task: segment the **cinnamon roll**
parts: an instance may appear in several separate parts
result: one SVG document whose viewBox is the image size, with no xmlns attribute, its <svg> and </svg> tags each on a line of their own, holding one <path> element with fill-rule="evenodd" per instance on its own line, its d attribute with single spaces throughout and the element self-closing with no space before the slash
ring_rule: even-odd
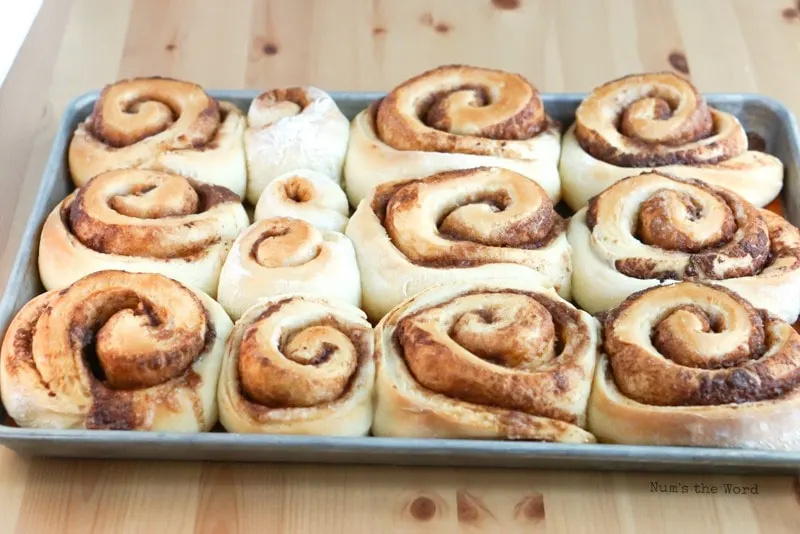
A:
<svg viewBox="0 0 800 534">
<path fill-rule="evenodd" d="M 290 217 L 304 220 L 321 230 L 328 230 L 343 233 L 348 222 L 349 208 L 347 198 L 343 190 L 326 176 L 314 171 L 300 169 L 283 175 L 270 182 L 266 187 L 259 198 L 255 208 L 255 220 L 279 217 Z"/>
<path fill-rule="evenodd" d="M 798 450 L 800 445 L 800 335 L 786 322 L 753 306 L 735 293 L 722 287 L 692 282 L 683 282 L 646 290 L 632 295 L 605 319 L 603 353 L 598 366 L 589 405 L 588 428 L 602 441 L 628 444 L 721 447 Z"/>
<path fill-rule="evenodd" d="M 329 95 L 316 87 L 293 87 L 265 92 L 251 102 L 247 117 L 248 125 L 244 136 L 249 178 L 246 199 L 255 206 L 260 196 L 270 182 L 285 173 L 299 169 L 308 169 L 326 176 L 338 186 L 341 182 L 341 176 L 349 138 L 349 122 Z"/>
<path fill-rule="evenodd" d="M 0 392 L 7 412 L 19 426 L 52 429 L 95 429 L 189 432 L 208 431 L 217 421 L 216 391 L 225 342 L 233 326 L 222 307 L 202 292 L 196 292 L 165 276 L 117 271 L 102 271 L 83 278 L 63 290 L 44 293 L 25 305 L 12 321 L 5 335 L 0 356 Z"/>
<path fill-rule="evenodd" d="M 247 178 L 243 139 L 245 124 L 244 114 L 234 104 L 214 100 L 197 84 L 166 78 L 150 77 L 124 80 L 106 86 L 96 101 L 91 115 L 77 127 L 69 147 L 68 156 L 70 172 L 76 186 L 81 187 L 91 178 L 105 171 L 126 168 L 154 169 L 174 172 L 208 184 L 224 186 L 240 196 L 244 196 Z"/>
<path fill-rule="evenodd" d="M 364 436 L 369 432 L 373 413 L 372 390 L 374 384 L 373 331 L 362 311 L 350 305 L 314 296 L 299 294 L 270 298 L 249 309 L 235 325 L 225 350 L 218 393 L 221 422 L 228 431 L 242 433 L 331 435 L 336 436 Z"/>
<path fill-rule="evenodd" d="M 555 203 L 560 198 L 560 182 L 557 168 L 560 152 L 560 126 L 546 114 L 537 89 L 520 75 L 496 70 L 467 66 L 443 66 L 421 74 L 399 85 L 385 97 L 357 115 L 351 125 L 351 138 L 345 165 L 346 192 L 354 208 L 376 185 L 399 179 L 424 177 L 438 172 L 485 166 L 503 167 L 517 172 L 540 184 Z"/>
<path fill-rule="evenodd" d="M 363 307 L 371 319 L 376 320 L 405 299 L 425 288 L 457 278 L 465 282 L 495 278 L 518 278 L 538 281 L 541 285 L 554 286 L 562 296 L 569 299 L 571 269 L 570 247 L 566 237 L 566 222 L 556 213 L 546 192 L 533 181 L 515 172 L 501 168 L 478 168 L 467 170 L 444 172 L 421 179 L 390 182 L 379 186 L 359 206 L 347 227 L 346 234 L 353 242 L 361 270 Z"/>
<path fill-rule="evenodd" d="M 577 109 L 574 123 L 564 135 L 560 163 L 564 201 L 575 211 L 586 205 L 592 197 L 621 179 L 647 170 L 659 170 L 679 177 L 694 178 L 733 191 L 758 207 L 763 207 L 778 196 L 783 184 L 783 165 L 777 158 L 762 152 L 748 149 L 748 139 L 743 127 L 734 116 L 709 107 L 704 98 L 688 80 L 671 73 L 652 73 L 627 76 L 607 83 L 593 90 Z"/>
<path fill-rule="evenodd" d="M 590 204 L 572 216 L 568 232 L 573 255 L 572 292 L 577 303 L 592 314 L 618 306 L 631 293 L 671 281 L 680 280 L 695 281 L 704 280 L 732 289 L 758 307 L 768 310 L 787 321 L 794 322 L 800 312 L 800 231 L 781 217 L 767 210 L 754 207 L 732 192 L 697 180 L 681 179 L 651 172 L 621 180 L 591 200 Z"/>
<path fill-rule="evenodd" d="M 357 307 L 361 301 L 361 286 L 359 270 L 353 246 L 348 238 L 337 232 L 319 230 L 301 219 L 283 218 L 274 218 L 257 221 L 237 238 L 221 270 L 217 295 L 219 301 L 235 321 L 261 298 L 290 293 L 307 293 L 335 299 Z"/>
<path fill-rule="evenodd" d="M 45 221 L 40 240 L 38 263 L 40 276 L 47 290 L 61 289 L 92 272 L 112 269 L 163 274 L 205 292 L 214 297 L 222 264 L 234 239 L 249 223 L 248 217 L 237 195 L 224 187 L 211 185 L 166 172 L 148 170 L 126 169 L 105 172 L 92 179 L 57 205 Z"/>
<path fill-rule="evenodd" d="M 432 438 L 508 439 L 559 442 L 594 442 L 594 437 L 585 430 L 587 405 L 598 351 L 598 324 L 590 315 L 575 308 L 552 291 L 519 279 L 514 281 L 451 283 L 430 288 L 403 302 L 382 319 L 376 329 L 376 409 L 373 427 L 374 435 Z"/>
</svg>

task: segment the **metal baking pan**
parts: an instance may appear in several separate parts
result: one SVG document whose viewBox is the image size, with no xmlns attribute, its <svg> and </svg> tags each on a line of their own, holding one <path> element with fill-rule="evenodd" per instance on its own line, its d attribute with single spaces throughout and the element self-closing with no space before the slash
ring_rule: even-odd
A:
<svg viewBox="0 0 800 534">
<path fill-rule="evenodd" d="M 699 472 L 796 472 L 800 466 L 800 452 L 777 452 L 754 450 L 592 444 L 588 445 L 497 441 L 378 438 L 338 438 L 306 436 L 245 435 L 216 432 L 196 434 L 74 430 L 60 431 L 19 428 L 8 423 L 10 419 L 4 411 L 0 413 L 0 443 L 22 454 L 47 456 L 109 458 L 183 459 L 409 465 L 536 467 L 552 469 L 641 470 Z M 38 236 L 47 214 L 73 189 L 66 161 L 67 146 L 76 125 L 90 113 L 98 92 L 92 92 L 74 99 L 65 110 L 35 201 L 25 233 L 0 304 L 0 327 L 4 333 L 10 321 L 23 304 L 43 291 L 37 271 Z M 785 186 L 782 195 L 784 215 L 795 224 L 800 224 L 800 135 L 792 113 L 777 101 L 757 95 L 706 94 L 710 105 L 735 114 L 749 132 L 763 139 L 767 151 L 779 157 L 786 166 Z M 572 122 L 575 109 L 585 94 L 543 94 L 543 99 L 549 114 L 566 126 Z M 350 119 L 383 93 L 332 93 L 342 110 Z M 257 91 L 208 91 L 214 98 L 232 101 L 245 111 Z"/>
</svg>

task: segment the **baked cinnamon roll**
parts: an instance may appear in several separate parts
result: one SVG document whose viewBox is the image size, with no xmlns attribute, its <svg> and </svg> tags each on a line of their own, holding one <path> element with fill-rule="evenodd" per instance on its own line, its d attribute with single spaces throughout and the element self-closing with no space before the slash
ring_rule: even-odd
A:
<svg viewBox="0 0 800 534">
<path fill-rule="evenodd" d="M 61 289 L 92 272 L 112 269 L 163 274 L 215 297 L 220 270 L 233 240 L 249 223 L 248 217 L 237 195 L 225 188 L 195 181 L 178 175 L 159 171 L 126 169 L 102 173 L 71 194 L 50 213 L 44 224 L 40 240 L 38 263 L 40 276 L 46 290 Z"/>
<path fill-rule="evenodd" d="M 675 280 L 706 281 L 732 289 L 758 307 L 768 310 L 787 321 L 794 322 L 800 312 L 800 231 L 781 217 L 767 210 L 754 207 L 732 192 L 697 180 L 681 179 L 651 172 L 621 180 L 591 200 L 590 204 L 571 217 L 568 234 L 573 254 L 572 292 L 577 303 L 591 314 L 617 307 L 631 293 Z"/>
<path fill-rule="evenodd" d="M 437 68 L 419 75 L 399 85 L 384 98 L 357 115 L 351 124 L 351 138 L 345 165 L 346 191 L 353 207 L 369 194 L 370 190 L 379 184 L 400 179 L 425 177 L 438 172 L 485 166 L 503 167 L 517 172 L 540 184 L 555 203 L 560 198 L 560 183 L 557 167 L 560 151 L 560 126 L 546 114 L 537 89 L 520 75 L 496 70 L 468 66 L 452 65 Z"/>
<path fill-rule="evenodd" d="M 122 80 L 105 87 L 96 101 L 91 115 L 78 126 L 71 141 L 68 154 L 70 172 L 76 186 L 81 187 L 93 177 L 105 171 L 128 168 L 154 169 L 174 172 L 210 184 L 224 186 L 240 196 L 244 196 L 247 179 L 247 173 L 243 143 L 245 115 L 231 103 L 214 100 L 197 84 L 166 78 L 151 77 Z"/>
<path fill-rule="evenodd" d="M 221 270 L 218 291 L 218 300 L 235 321 L 249 308 L 262 298 L 289 293 L 307 293 L 331 298 L 358 307 L 361 301 L 361 285 L 357 261 L 353 246 L 348 238 L 337 232 L 319 230 L 301 219 L 283 218 L 274 218 L 257 221 L 237 238 Z"/>
<path fill-rule="evenodd" d="M 594 442 L 594 437 L 585 430 L 587 404 L 598 351 L 598 325 L 592 317 L 563 300 L 551 289 L 543 289 L 521 279 L 516 281 L 462 282 L 442 285 L 427 289 L 399 305 L 382 319 L 376 329 L 376 411 L 373 426 L 374 435 L 425 438 L 509 439 L 560 442 Z"/>
<path fill-rule="evenodd" d="M 335 436 L 363 436 L 369 432 L 373 413 L 372 396 L 375 368 L 373 358 L 374 341 L 372 328 L 362 311 L 352 306 L 318 297 L 300 294 L 268 298 L 247 311 L 236 324 L 226 347 L 219 385 L 220 420 L 228 431 L 242 433 L 330 435 Z"/>
<path fill-rule="evenodd" d="M 343 233 L 348 221 L 349 207 L 346 195 L 340 187 L 326 176 L 314 171 L 300 169 L 283 175 L 271 181 L 266 187 L 259 198 L 255 208 L 255 220 L 282 217 L 290 217 L 304 220 L 321 230 L 328 230 Z"/>
<path fill-rule="evenodd" d="M 630 444 L 749 448 L 799 450 L 800 443 L 800 335 L 786 322 L 753 306 L 735 293 L 722 287 L 698 283 L 682 282 L 643 291 L 632 295 L 605 319 L 603 351 L 598 367 L 589 405 L 588 427 L 601 441 Z"/>
<path fill-rule="evenodd" d="M 627 76 L 607 83 L 593 90 L 577 109 L 574 123 L 564 135 L 560 164 L 564 200 L 575 211 L 586 205 L 592 197 L 623 178 L 651 170 L 657 170 L 680 177 L 692 178 L 731 190 L 758 207 L 763 207 L 778 196 L 783 184 L 783 165 L 776 157 L 754 150 L 748 150 L 748 139 L 742 126 L 734 116 L 709 107 L 704 98 L 688 80 L 671 73 L 653 73 Z"/>
<path fill-rule="evenodd" d="M 8 328 L 1 349 L 0 392 L 7 412 L 19 426 L 53 429 L 95 429 L 194 432 L 211 430 L 217 420 L 216 391 L 225 342 L 233 326 L 221 306 L 203 293 L 192 290 L 163 275 L 103 271 L 82 278 L 63 290 L 44 293 L 23 306 Z"/>
<path fill-rule="evenodd" d="M 246 198 L 253 206 L 257 203 L 261 194 L 270 182 L 285 173 L 301 169 L 312 170 L 326 176 L 338 186 L 341 182 L 341 176 L 349 138 L 349 122 L 329 95 L 316 87 L 293 87 L 267 91 L 252 101 L 247 117 L 248 126 L 244 136 L 249 178 Z"/>
<path fill-rule="evenodd" d="M 408 297 L 428 287 L 457 279 L 465 283 L 494 278 L 517 278 L 531 280 L 553 287 L 565 298 L 569 298 L 572 266 L 565 222 L 553 209 L 553 204 L 545 191 L 533 181 L 513 171 L 501 168 L 479 168 L 441 173 L 417 180 L 403 180 L 381 184 L 361 203 L 348 224 L 346 235 L 353 241 L 361 271 L 363 309 L 375 321 Z"/>
</svg>

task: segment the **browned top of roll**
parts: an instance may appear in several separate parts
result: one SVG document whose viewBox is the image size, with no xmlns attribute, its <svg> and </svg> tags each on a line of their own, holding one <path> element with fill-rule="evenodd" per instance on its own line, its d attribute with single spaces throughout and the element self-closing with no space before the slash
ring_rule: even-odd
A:
<svg viewBox="0 0 800 534">
<path fill-rule="evenodd" d="M 63 222 L 83 245 L 100 253 L 156 258 L 172 258 L 192 256 L 225 237 L 233 239 L 239 228 L 222 216 L 215 218 L 214 212 L 227 205 L 241 208 L 239 197 L 225 187 L 202 183 L 174 174 L 160 171 L 123 169 L 105 172 L 90 180 L 71 197 L 62 203 L 61 214 Z"/>
<path fill-rule="evenodd" d="M 557 397 L 572 397 L 578 384 L 591 379 L 583 361 L 592 341 L 588 327 L 575 308 L 541 294 L 515 290 L 479 291 L 465 293 L 441 304 L 422 309 L 399 319 L 394 335 L 395 348 L 405 361 L 417 382 L 428 390 L 468 402 L 508 409 L 579 424 L 580 414 L 558 407 Z"/>
<path fill-rule="evenodd" d="M 748 144 L 745 131 L 734 116 L 710 108 L 701 94 L 688 80 L 669 72 L 659 72 L 626 76 L 609 82 L 593 90 L 576 110 L 575 135 L 583 149 L 597 159 L 622 167 L 650 167 L 680 164 L 692 165 L 713 164 L 736 156 L 747 150 Z"/>
<path fill-rule="evenodd" d="M 212 142 L 224 117 L 219 105 L 197 84 L 164 77 L 143 77 L 122 80 L 106 86 L 98 97 L 87 123 L 87 130 L 97 139 L 112 148 L 120 148 L 132 145 L 153 137 L 168 144 L 164 149 L 200 149 Z"/>
<path fill-rule="evenodd" d="M 661 406 L 712 405 L 749 402 L 777 398 L 800 385 L 800 335 L 788 323 L 755 308 L 734 292 L 721 287 L 697 283 L 684 282 L 650 289 L 632 295 L 619 307 L 607 316 L 604 327 L 604 350 L 608 356 L 613 379 L 619 389 L 628 397 L 642 403 Z"/>
<path fill-rule="evenodd" d="M 408 150 L 504 156 L 504 141 L 532 139 L 550 125 L 537 89 L 520 75 L 497 70 L 460 65 L 449 65 L 427 71 L 400 84 L 372 108 L 374 122 L 377 135 L 386 144 L 398 150 Z"/>
<path fill-rule="evenodd" d="M 190 368 L 215 340 L 215 329 L 205 308 L 196 295 L 177 282 L 161 275 L 132 273 L 117 271 L 102 271 L 85 277 L 62 291 L 48 293 L 20 312 L 23 319 L 15 331 L 11 356 L 6 358 L 4 371 L 12 378 L 25 367 L 35 366 L 47 395 L 54 397 L 67 396 L 72 402 L 87 395 L 93 400 L 86 424 L 88 428 L 133 429 L 142 427 L 144 414 L 137 411 L 132 395 L 136 391 L 172 381 L 190 386 L 202 379 Z M 163 405 L 170 406 L 170 394 L 175 388 L 163 392 Z M 198 417 L 202 417 L 202 407 L 198 399 L 195 407 Z"/>
<path fill-rule="evenodd" d="M 372 209 L 381 221 L 393 243 L 409 260 L 419 265 L 434 267 L 465 267 L 504 262 L 526 264 L 530 262 L 525 251 L 545 247 L 565 231 L 565 221 L 556 213 L 546 192 L 535 182 L 513 171 L 499 168 L 477 168 L 465 170 L 442 172 L 423 179 L 384 183 L 377 187 L 372 198 Z"/>
</svg>

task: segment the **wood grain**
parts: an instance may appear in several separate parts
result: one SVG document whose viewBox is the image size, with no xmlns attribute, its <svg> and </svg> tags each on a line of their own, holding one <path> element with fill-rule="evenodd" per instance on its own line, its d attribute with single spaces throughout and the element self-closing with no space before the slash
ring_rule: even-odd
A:
<svg viewBox="0 0 800 534">
<path fill-rule="evenodd" d="M 800 10 L 791 0 L 406 0 L 194 0 L 47 0 L 0 94 L 0 163 L 3 194 L 0 198 L 0 277 L 4 284 L 32 204 L 58 118 L 69 98 L 120 77 L 154 73 L 191 79 L 211 88 L 259 88 L 310 83 L 329 90 L 384 90 L 414 74 L 443 63 L 467 62 L 523 72 L 544 91 L 585 91 L 606 80 L 635 71 L 663 69 L 685 71 L 703 91 L 757 91 L 779 99 L 800 112 Z M 794 477 L 733 477 L 717 476 L 332 466 L 294 466 L 28 459 L 0 448 L 0 532 L 177 532 L 565 532 L 691 532 L 800 532 L 800 480 Z M 726 495 L 724 485 L 758 487 L 758 495 Z M 688 489 L 687 493 L 651 492 L 652 485 Z M 716 494 L 696 493 L 701 484 L 718 489 Z"/>
</svg>

